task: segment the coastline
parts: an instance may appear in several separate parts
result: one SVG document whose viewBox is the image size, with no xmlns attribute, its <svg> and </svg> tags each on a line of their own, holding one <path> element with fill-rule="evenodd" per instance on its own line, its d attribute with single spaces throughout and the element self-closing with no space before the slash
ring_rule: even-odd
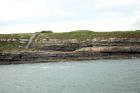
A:
<svg viewBox="0 0 140 93">
<path fill-rule="evenodd" d="M 21 64 L 36 63 L 40 63 L 57 62 L 65 62 L 70 61 L 68 62 L 75 61 L 92 60 L 110 59 L 127 59 L 140 58 L 140 53 L 119 53 L 111 52 L 113 53 L 97 52 L 96 53 L 90 52 L 77 52 L 79 53 L 71 52 L 23 52 L 19 53 L 0 53 L 0 65 L 17 64 Z"/>
<path fill-rule="evenodd" d="M 33 33 L 23 34 L 0 34 L 0 64 L 18 64 L 31 63 L 52 62 L 58 62 L 63 61 L 61 62 L 70 61 L 92 60 L 105 59 L 117 59 L 136 58 L 140 58 L 140 30 L 132 31 L 126 31 L 120 32 L 122 31 L 114 32 L 97 32 L 86 30 L 80 30 L 76 31 L 59 33 L 55 33 L 51 31 L 45 31 Z"/>
</svg>

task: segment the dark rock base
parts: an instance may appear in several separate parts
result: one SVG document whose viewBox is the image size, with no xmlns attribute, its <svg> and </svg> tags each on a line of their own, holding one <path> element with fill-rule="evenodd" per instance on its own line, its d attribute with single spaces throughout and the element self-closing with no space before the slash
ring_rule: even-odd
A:
<svg viewBox="0 0 140 93">
<path fill-rule="evenodd" d="M 79 53 L 71 52 L 59 52 L 61 53 L 55 52 L 49 52 L 51 53 L 47 52 L 25 52 L 23 53 L 0 53 L 0 64 L 17 64 L 34 63 L 38 63 L 55 62 L 61 62 L 59 61 L 63 62 L 67 61 L 88 60 L 105 59 L 115 59 L 132 58 L 140 58 L 140 53 L 138 52 L 129 53 L 125 52 L 121 53 L 122 52 L 117 53 L 109 52 L 96 53 L 90 52 L 77 52 Z"/>
</svg>

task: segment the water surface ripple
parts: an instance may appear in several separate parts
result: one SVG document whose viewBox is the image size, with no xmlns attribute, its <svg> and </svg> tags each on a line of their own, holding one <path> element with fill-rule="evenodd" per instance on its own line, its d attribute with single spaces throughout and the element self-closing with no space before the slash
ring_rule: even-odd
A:
<svg viewBox="0 0 140 93">
<path fill-rule="evenodd" d="M 8 65 L 0 65 L 0 93 L 140 93 L 140 59 L 126 59 L 124 60 L 94 60 L 90 61 L 72 62 L 47 63 L 31 64 Z"/>
</svg>

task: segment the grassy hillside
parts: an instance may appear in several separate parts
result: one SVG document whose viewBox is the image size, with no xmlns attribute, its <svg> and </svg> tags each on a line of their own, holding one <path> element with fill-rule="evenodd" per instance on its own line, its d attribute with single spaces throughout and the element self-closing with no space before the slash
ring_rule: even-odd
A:
<svg viewBox="0 0 140 93">
<path fill-rule="evenodd" d="M 31 34 L 0 34 L 0 41 L 1 39 L 0 44 L 0 51 L 2 51 L 9 50 L 7 51 L 14 50 L 18 50 L 16 51 L 23 50 L 25 48 L 26 44 L 27 43 L 23 43 L 17 42 L 19 41 L 18 40 L 23 39 L 28 39 L 33 35 Z M 9 41 L 12 40 L 13 39 L 16 39 L 17 41 L 13 41 L 15 42 L 11 41 Z M 3 41 L 3 39 L 6 40 L 9 42 Z M 8 41 L 8 39 L 10 39 L 10 40 Z"/>
<path fill-rule="evenodd" d="M 140 38 L 140 30 L 132 31 L 124 31 L 120 32 L 122 31 L 108 32 L 97 32 L 86 30 L 79 30 L 70 32 L 54 33 L 50 33 L 49 31 L 49 34 L 46 30 L 46 34 L 44 30 L 42 34 L 41 32 L 37 39 L 39 39 L 39 40 L 48 37 L 46 38 L 61 39 L 77 39 L 81 40 L 95 38 Z"/>
<path fill-rule="evenodd" d="M 30 33 L 26 34 L 22 33 L 24 34 L 0 34 L 0 39 L 27 39 L 31 37 L 33 35 Z"/>
<path fill-rule="evenodd" d="M 55 39 L 84 39 L 99 38 L 140 38 L 140 30 L 132 31 L 123 31 L 107 32 L 96 32 L 88 30 L 79 30 L 75 31 L 67 32 L 56 33 L 49 31 L 44 31 L 40 32 L 40 33 L 37 38 L 38 39 L 48 38 Z M 33 35 L 30 33 L 28 34 L 0 34 L 0 39 L 28 39 Z"/>
</svg>

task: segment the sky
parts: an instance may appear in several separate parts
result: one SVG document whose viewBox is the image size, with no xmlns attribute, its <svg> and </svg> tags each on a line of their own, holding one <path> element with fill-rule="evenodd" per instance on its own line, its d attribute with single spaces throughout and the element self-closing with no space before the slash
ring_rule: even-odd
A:
<svg viewBox="0 0 140 93">
<path fill-rule="evenodd" d="M 133 30 L 140 29 L 140 0 L 0 0 L 0 34 L 7 33 L 26 33 L 35 32 L 43 30 L 51 30 L 55 32 L 65 32 L 77 30 L 83 30 L 104 31 L 116 31 Z"/>
</svg>

